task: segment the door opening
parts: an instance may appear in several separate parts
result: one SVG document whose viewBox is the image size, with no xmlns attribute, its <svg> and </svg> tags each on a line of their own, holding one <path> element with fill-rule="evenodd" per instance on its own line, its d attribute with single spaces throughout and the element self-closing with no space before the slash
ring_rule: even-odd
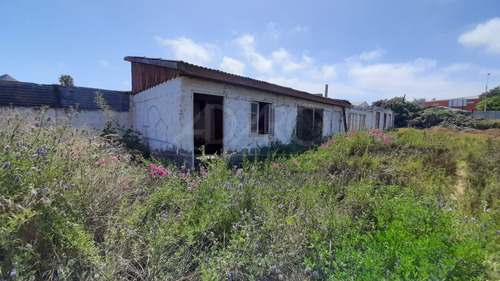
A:
<svg viewBox="0 0 500 281">
<path fill-rule="evenodd" d="M 194 116 L 194 154 L 201 154 L 201 148 L 204 147 L 205 153 L 210 154 L 220 153 L 223 148 L 223 97 L 203 94 L 195 93 L 194 96 L 193 110 Z"/>
</svg>

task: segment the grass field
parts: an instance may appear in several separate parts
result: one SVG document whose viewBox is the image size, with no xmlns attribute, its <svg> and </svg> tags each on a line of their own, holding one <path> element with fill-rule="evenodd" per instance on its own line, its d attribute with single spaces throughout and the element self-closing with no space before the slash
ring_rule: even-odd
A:
<svg viewBox="0 0 500 281">
<path fill-rule="evenodd" d="M 12 112 L 0 117 L 0 279 L 23 280 L 498 280 L 500 276 L 500 135 L 499 130 L 465 132 L 439 128 L 427 130 L 403 129 L 387 132 L 366 130 L 333 136 L 329 141 L 304 153 L 285 156 L 271 154 L 263 162 L 247 158 L 238 166 L 230 166 L 227 155 L 204 161 L 200 169 L 172 166 L 153 159 L 142 159 L 119 144 L 99 137 L 99 133 L 69 126 L 68 121 L 74 114 L 58 119 L 46 115 L 28 116 Z"/>
</svg>

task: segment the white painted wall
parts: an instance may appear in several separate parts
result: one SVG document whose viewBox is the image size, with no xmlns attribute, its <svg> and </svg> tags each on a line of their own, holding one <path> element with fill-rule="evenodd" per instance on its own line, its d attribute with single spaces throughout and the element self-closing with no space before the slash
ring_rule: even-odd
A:
<svg viewBox="0 0 500 281">
<path fill-rule="evenodd" d="M 356 108 L 352 108 L 347 110 L 346 114 L 348 119 L 347 121 L 349 126 L 349 113 L 353 113 L 358 115 L 358 121 L 359 119 L 359 115 L 365 115 L 366 117 L 365 124 L 365 128 L 383 130 L 392 128 L 394 125 L 394 113 L 390 110 L 379 108 L 375 110 L 367 110 Z M 380 114 L 379 125 L 380 126 L 376 127 L 376 113 L 379 112 Z M 384 121 L 383 123 L 384 114 L 387 114 L 387 119 L 385 129 L 384 126 Z"/>
<path fill-rule="evenodd" d="M 151 88 L 137 94 L 131 96 L 131 117 L 134 129 L 142 133 L 142 138 L 147 141 L 151 151 L 162 150 L 174 151 L 178 153 L 180 149 L 184 149 L 188 150 L 191 146 L 182 142 L 180 138 L 183 134 L 183 124 L 181 124 L 181 108 L 185 108 L 181 94 L 181 78 L 177 78 Z"/>
<path fill-rule="evenodd" d="M 295 127 L 297 114 L 297 105 L 308 107 L 320 108 L 324 110 L 324 126 L 323 135 L 327 137 L 344 129 L 341 121 L 341 107 L 328 105 L 284 96 L 280 96 L 246 88 L 185 77 L 179 77 L 139 93 L 131 97 L 131 112 L 134 128 L 143 134 L 143 138 L 147 140 L 152 151 L 168 151 L 168 153 L 193 154 L 194 141 L 193 130 L 193 98 L 195 93 L 219 96 L 223 96 L 223 132 L 224 136 L 223 147 L 225 151 L 235 151 L 240 152 L 244 149 L 248 151 L 258 147 L 268 146 L 274 141 L 279 141 L 285 144 L 290 143 L 293 131 Z M 273 104 L 275 122 L 274 123 L 274 134 L 266 135 L 255 135 L 250 133 L 250 114 L 251 102 L 264 102 Z"/>
<path fill-rule="evenodd" d="M 77 127 L 86 127 L 90 129 L 102 130 L 104 123 L 109 119 L 106 115 L 99 111 L 95 110 L 83 110 L 79 109 L 71 112 L 70 125 Z M 22 114 L 27 118 L 31 118 L 35 121 L 35 117 L 40 116 L 41 111 L 41 107 L 15 107 L 14 110 Z M 126 128 L 130 128 L 131 125 L 129 112 L 115 112 L 113 117 L 118 123 Z M 65 108 L 48 108 L 45 114 L 46 118 L 50 116 L 57 120 L 60 117 L 66 117 L 70 110 Z M 11 106 L 0 107 L 0 114 L 6 114 L 12 110 Z"/>
<path fill-rule="evenodd" d="M 240 151 L 244 149 L 249 151 L 260 146 L 268 146 L 274 141 L 279 141 L 286 144 L 291 142 L 292 134 L 295 127 L 297 114 L 297 106 L 322 108 L 324 111 L 324 120 L 325 128 L 322 133 L 326 137 L 339 132 L 339 122 L 341 114 L 341 107 L 328 105 L 323 104 L 290 97 L 276 95 L 256 90 L 197 79 L 182 77 L 182 94 L 184 101 L 183 107 L 185 111 L 192 115 L 192 97 L 194 93 L 222 96 L 224 97 L 224 149 L 227 151 Z M 251 102 L 264 102 L 273 104 L 274 114 L 274 134 L 270 135 L 260 135 L 250 134 L 250 116 Z M 192 120 L 190 123 L 185 120 L 184 125 L 187 130 L 184 133 L 184 143 L 190 144 L 191 148 L 193 144 L 192 129 Z"/>
</svg>

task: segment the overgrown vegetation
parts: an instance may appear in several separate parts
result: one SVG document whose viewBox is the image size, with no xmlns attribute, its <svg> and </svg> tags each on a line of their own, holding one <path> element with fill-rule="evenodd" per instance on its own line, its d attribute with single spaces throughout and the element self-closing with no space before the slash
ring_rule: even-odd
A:
<svg viewBox="0 0 500 281">
<path fill-rule="evenodd" d="M 228 157 L 206 160 L 199 169 L 171 166 L 150 160 L 136 161 L 125 148 L 85 129 L 71 128 L 66 120 L 42 114 L 34 117 L 12 112 L 0 118 L 0 279 L 25 280 L 444 280 L 497 280 L 499 276 L 500 224 L 500 138 L 481 135 L 402 129 L 389 134 L 377 131 L 350 132 L 337 136 L 303 154 L 286 157 L 269 156 L 264 162 L 246 158 L 240 166 L 228 166 Z"/>
<path fill-rule="evenodd" d="M 373 103 L 373 106 L 383 107 L 384 108 L 394 110 L 395 122 L 394 124 L 396 128 L 411 127 L 423 129 L 424 128 L 430 128 L 436 126 L 462 130 L 469 129 L 481 129 L 500 128 L 500 120 L 488 120 L 478 116 L 474 116 L 467 112 L 459 112 L 450 110 L 445 108 L 433 107 L 424 109 L 418 102 L 418 100 L 412 101 L 413 102 L 406 101 L 404 97 L 396 97 L 388 100 L 380 100 Z M 491 99 L 491 105 L 488 105 L 488 108 L 495 108 L 496 104 L 496 97 Z M 484 106 L 484 101 L 482 101 L 482 106 Z"/>
</svg>

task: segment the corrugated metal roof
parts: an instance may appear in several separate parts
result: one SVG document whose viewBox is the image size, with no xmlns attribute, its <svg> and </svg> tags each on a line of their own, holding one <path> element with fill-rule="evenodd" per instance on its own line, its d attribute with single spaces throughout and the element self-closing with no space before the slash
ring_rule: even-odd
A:
<svg viewBox="0 0 500 281">
<path fill-rule="evenodd" d="M 266 82 L 250 78 L 232 74 L 187 63 L 182 61 L 158 59 L 142 57 L 128 56 L 123 59 L 135 63 L 145 64 L 163 67 L 177 70 L 181 76 L 203 79 L 221 83 L 225 83 L 258 90 L 280 95 L 289 96 L 293 97 L 317 102 L 345 107 L 351 107 L 351 104 L 347 100 L 333 99 L 320 96 Z M 142 85 L 140 89 L 134 89 L 134 93 L 144 90 L 155 85 Z M 132 74 L 133 78 L 137 76 Z M 158 80 L 156 83 L 160 83 Z"/>
<path fill-rule="evenodd" d="M 0 81 L 0 105 L 15 106 L 48 106 L 54 108 L 69 108 L 70 106 L 88 110 L 98 110 L 99 108 L 94 100 L 96 92 L 100 91 L 110 107 L 116 111 L 129 111 L 130 92 L 116 91 L 82 87 L 74 87 L 55 85 L 49 85 L 10 81 Z"/>
<path fill-rule="evenodd" d="M 0 76 L 0 80 L 7 81 L 19 81 L 15 79 L 14 78 L 7 74 L 2 75 Z"/>
</svg>

